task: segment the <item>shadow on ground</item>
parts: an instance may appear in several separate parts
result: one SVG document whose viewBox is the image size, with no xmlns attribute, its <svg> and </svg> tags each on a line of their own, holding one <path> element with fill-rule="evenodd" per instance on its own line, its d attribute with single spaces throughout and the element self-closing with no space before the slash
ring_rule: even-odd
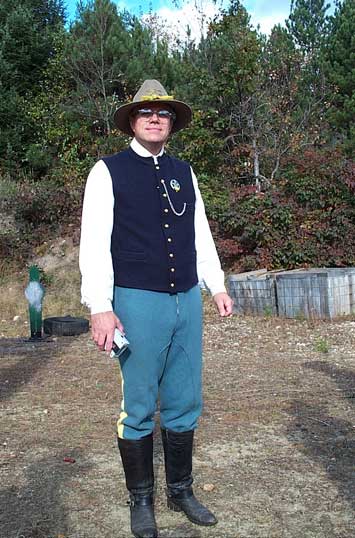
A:
<svg viewBox="0 0 355 538">
<path fill-rule="evenodd" d="M 28 466 L 24 473 L 24 485 L 20 488 L 14 486 L 0 490 L 0 504 L 1 508 L 0 525 L 4 538 L 46 538 L 53 536 L 65 535 L 68 530 L 66 511 L 61 496 L 61 491 L 65 484 L 75 476 L 84 474 L 88 471 L 90 466 L 85 464 L 80 465 L 63 462 L 65 454 L 58 454 L 54 457 L 47 457 Z M 75 456 L 80 457 L 79 449 Z"/>
<path fill-rule="evenodd" d="M 0 360 L 4 359 L 12 361 L 0 369 L 0 401 L 10 398 L 15 392 L 21 388 L 31 380 L 37 372 L 64 351 L 73 341 L 75 337 L 65 337 L 55 340 L 49 338 L 42 341 L 30 341 L 23 338 L 0 338 Z"/>
<path fill-rule="evenodd" d="M 340 495 L 355 509 L 355 474 L 354 470 L 355 452 L 355 425 L 350 421 L 329 415 L 325 407 L 298 400 L 294 400 L 287 411 L 294 417 L 293 423 L 288 427 L 288 436 L 291 441 L 310 458 L 319 465 L 323 467 L 330 478 L 336 485 Z M 347 400 L 350 405 L 354 406 L 355 384 L 355 375 L 353 371 L 335 366 L 324 361 L 306 362 L 304 367 L 328 376 L 340 388 L 339 397 Z"/>
</svg>

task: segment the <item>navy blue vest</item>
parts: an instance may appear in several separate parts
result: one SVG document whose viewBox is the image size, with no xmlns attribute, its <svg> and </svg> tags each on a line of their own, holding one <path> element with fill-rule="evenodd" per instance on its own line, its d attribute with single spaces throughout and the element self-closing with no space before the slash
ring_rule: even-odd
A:
<svg viewBox="0 0 355 538">
<path fill-rule="evenodd" d="M 195 234 L 194 226 L 195 196 L 190 167 L 187 163 L 164 154 L 159 158 L 156 166 L 152 157 L 141 157 L 130 148 L 122 152 L 103 159 L 109 170 L 112 178 L 114 198 L 114 220 L 111 241 L 111 250 L 114 273 L 114 285 L 119 286 L 174 293 L 188 290 L 198 283 L 196 265 Z M 184 213 L 180 217 L 173 212 L 181 213 L 185 207 Z"/>
</svg>

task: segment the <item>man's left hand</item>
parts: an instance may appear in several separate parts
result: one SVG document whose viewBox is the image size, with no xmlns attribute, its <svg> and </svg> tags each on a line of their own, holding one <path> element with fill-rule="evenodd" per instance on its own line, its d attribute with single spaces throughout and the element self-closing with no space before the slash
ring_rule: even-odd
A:
<svg viewBox="0 0 355 538">
<path fill-rule="evenodd" d="M 232 314 L 233 304 L 233 301 L 226 292 L 222 292 L 214 295 L 213 298 L 219 312 L 220 316 L 224 317 L 233 315 Z"/>
</svg>

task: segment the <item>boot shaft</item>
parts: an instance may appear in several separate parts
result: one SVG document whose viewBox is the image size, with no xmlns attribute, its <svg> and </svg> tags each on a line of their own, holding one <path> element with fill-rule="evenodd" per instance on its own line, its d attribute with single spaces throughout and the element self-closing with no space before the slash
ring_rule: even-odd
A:
<svg viewBox="0 0 355 538">
<path fill-rule="evenodd" d="M 167 502 L 170 509 L 178 512 L 182 512 L 187 516 L 189 520 L 196 524 L 206 526 L 215 525 L 217 521 L 216 517 L 204 506 L 195 497 L 191 486 L 193 481 L 192 474 L 192 462 L 193 442 L 194 430 L 179 433 L 162 429 L 162 436 L 164 451 L 167 486 Z"/>
<path fill-rule="evenodd" d="M 153 436 L 152 434 L 137 440 L 131 440 L 118 438 L 118 445 L 125 474 L 127 488 L 133 496 L 149 495 L 153 493 L 154 480 L 153 461 Z"/>
<path fill-rule="evenodd" d="M 169 490 L 181 490 L 190 488 L 193 482 L 192 475 L 192 461 L 193 443 L 194 431 L 192 430 L 185 432 L 176 432 L 169 430 L 161 429 L 164 452 L 166 479 Z"/>
</svg>

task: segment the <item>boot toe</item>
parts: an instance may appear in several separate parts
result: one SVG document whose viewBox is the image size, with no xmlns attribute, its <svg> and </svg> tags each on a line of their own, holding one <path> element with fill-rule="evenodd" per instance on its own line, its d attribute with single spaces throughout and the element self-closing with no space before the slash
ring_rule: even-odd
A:
<svg viewBox="0 0 355 538">
<path fill-rule="evenodd" d="M 212 512 L 211 513 L 206 507 L 201 516 L 201 520 L 202 520 L 204 525 L 211 526 L 217 524 L 218 520 L 217 519 Z"/>
<path fill-rule="evenodd" d="M 133 535 L 137 538 L 157 538 L 158 534 L 153 510 L 153 506 L 137 506 L 137 505 L 131 508 L 131 530 Z"/>
<path fill-rule="evenodd" d="M 214 525 L 218 522 L 217 519 L 212 512 L 211 512 L 203 505 L 202 505 L 193 495 L 187 498 L 179 499 L 171 497 L 168 500 L 168 507 L 175 511 L 182 511 L 190 521 L 198 525 L 205 526 L 210 526 Z"/>
<path fill-rule="evenodd" d="M 152 527 L 153 528 L 138 530 L 134 530 L 134 532 L 132 528 L 132 533 L 135 538 L 158 538 L 157 529 Z"/>
<path fill-rule="evenodd" d="M 196 524 L 203 526 L 212 526 L 217 523 L 217 519 L 212 512 L 211 512 L 197 501 L 199 506 L 194 507 L 194 509 L 188 509 L 184 512 L 190 520 Z"/>
</svg>

